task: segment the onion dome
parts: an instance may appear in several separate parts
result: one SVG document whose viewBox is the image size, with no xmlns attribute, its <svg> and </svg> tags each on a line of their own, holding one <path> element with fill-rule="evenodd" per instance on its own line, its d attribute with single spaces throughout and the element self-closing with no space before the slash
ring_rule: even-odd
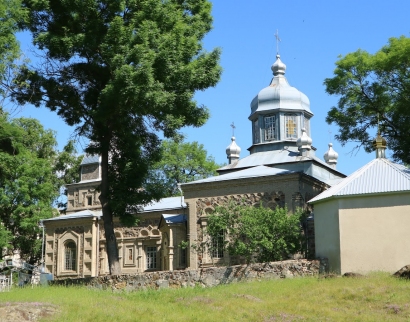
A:
<svg viewBox="0 0 410 322">
<path fill-rule="evenodd" d="M 308 155 L 308 151 L 310 151 L 312 147 L 312 140 L 307 134 L 305 128 L 302 128 L 302 136 L 297 139 L 296 144 L 302 156 L 306 156 Z"/>
<path fill-rule="evenodd" d="M 328 150 L 324 155 L 324 159 L 327 164 L 333 168 L 336 168 L 336 166 L 338 158 L 338 153 L 332 148 L 333 144 L 331 143 L 328 144 L 329 148 Z"/>
<path fill-rule="evenodd" d="M 228 160 L 229 160 L 229 164 L 231 164 L 236 161 L 239 160 L 241 149 L 236 143 L 236 140 L 234 136 L 231 139 L 231 144 L 226 148 L 226 152 Z"/>
<path fill-rule="evenodd" d="M 310 109 L 310 102 L 307 96 L 294 87 L 290 86 L 285 76 L 286 66 L 281 60 L 280 55 L 276 55 L 277 60 L 271 67 L 274 76 L 269 86 L 262 89 L 252 101 L 251 106 L 251 115 L 261 112 L 266 114 L 267 111 L 271 111 L 282 110 L 288 112 L 303 112 L 310 116 L 314 116 Z"/>
<path fill-rule="evenodd" d="M 385 151 L 387 147 L 387 143 L 385 139 L 379 134 L 376 137 L 373 142 L 373 147 L 375 148 L 376 152 L 376 158 L 385 158 Z"/>
<path fill-rule="evenodd" d="M 273 72 L 274 76 L 280 75 L 284 75 L 286 70 L 286 66 L 280 59 L 280 54 L 276 55 L 277 60 L 276 61 L 271 67 L 271 69 Z"/>
</svg>

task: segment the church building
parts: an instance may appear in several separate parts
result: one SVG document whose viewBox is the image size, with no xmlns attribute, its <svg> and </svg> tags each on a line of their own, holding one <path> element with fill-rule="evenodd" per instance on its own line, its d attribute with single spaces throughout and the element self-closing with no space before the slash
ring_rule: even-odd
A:
<svg viewBox="0 0 410 322">
<path fill-rule="evenodd" d="M 289 212 L 308 207 L 307 201 L 347 177 L 336 169 L 338 155 L 330 144 L 323 161 L 315 155 L 316 148 L 312 145 L 310 121 L 313 116 L 307 96 L 289 84 L 285 76 L 286 66 L 277 54 L 276 62 L 272 65 L 273 77 L 269 85 L 261 90 L 252 101 L 249 119 L 251 126 L 252 144 L 246 157 L 240 158 L 241 149 L 233 136 L 226 151 L 229 164 L 217 170 L 220 175 L 180 185 L 185 197 L 166 198 L 141 207 L 141 211 L 135 215 L 140 219 L 137 227 L 124 227 L 118 222 L 115 227 L 122 272 L 131 273 L 158 270 L 194 269 L 207 266 L 234 264 L 233 259 L 217 247 L 212 252 L 192 246 L 201 244 L 206 238 L 207 215 L 217 206 L 225 204 L 231 200 L 244 204 L 274 208 L 287 206 Z M 86 156 L 81 165 L 81 182 L 67 185 L 68 197 L 68 207 L 65 215 L 43 220 L 45 228 L 45 270 L 56 278 L 96 276 L 109 274 L 99 196 L 97 188 L 101 180 L 100 158 L 96 156 Z"/>
</svg>

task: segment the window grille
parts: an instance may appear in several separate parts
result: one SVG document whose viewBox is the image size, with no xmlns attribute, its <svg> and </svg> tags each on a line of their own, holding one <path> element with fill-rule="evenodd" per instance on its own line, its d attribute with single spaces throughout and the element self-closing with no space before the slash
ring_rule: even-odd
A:
<svg viewBox="0 0 410 322">
<path fill-rule="evenodd" d="M 258 119 L 254 121 L 253 122 L 253 127 L 254 139 L 254 143 L 259 143 L 260 139 L 259 128 Z"/>
<path fill-rule="evenodd" d="M 75 271 L 76 269 L 76 245 L 74 242 L 70 241 L 65 245 L 65 270 L 70 270 Z"/>
<path fill-rule="evenodd" d="M 306 117 L 304 117 L 304 127 L 306 131 L 306 134 L 310 136 L 310 132 L 309 119 Z"/>
<path fill-rule="evenodd" d="M 297 134 L 298 130 L 297 125 L 297 116 L 293 114 L 289 115 L 285 115 L 285 122 L 286 134 L 286 138 L 297 139 Z"/>
<path fill-rule="evenodd" d="M 221 230 L 216 237 L 212 238 L 212 252 L 211 254 L 212 258 L 223 258 L 224 244 L 224 232 L 225 231 Z"/>
<path fill-rule="evenodd" d="M 147 269 L 155 269 L 156 267 L 156 255 L 157 251 L 156 247 L 147 247 Z"/>
<path fill-rule="evenodd" d="M 271 116 L 267 116 L 264 118 L 265 126 L 265 141 L 275 140 L 276 138 L 276 119 L 275 115 Z"/>
</svg>

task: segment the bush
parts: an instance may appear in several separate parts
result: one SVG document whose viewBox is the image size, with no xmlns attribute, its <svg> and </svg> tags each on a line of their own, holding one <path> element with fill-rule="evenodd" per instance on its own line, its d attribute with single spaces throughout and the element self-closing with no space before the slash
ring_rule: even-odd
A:
<svg viewBox="0 0 410 322">
<path fill-rule="evenodd" d="M 290 254 L 298 253 L 301 249 L 301 229 L 300 220 L 302 215 L 302 211 L 292 214 L 288 214 L 287 208 L 282 208 L 278 207 L 274 210 L 260 206 L 256 207 L 239 205 L 232 202 L 225 206 L 218 206 L 208 218 L 207 233 L 211 238 L 207 245 L 210 252 L 214 251 L 215 243 L 211 242 L 217 239 L 223 230 L 224 234 L 224 239 L 223 248 L 232 256 L 239 256 L 244 257 L 247 263 L 255 260 L 259 262 L 277 261 L 285 259 Z"/>
</svg>

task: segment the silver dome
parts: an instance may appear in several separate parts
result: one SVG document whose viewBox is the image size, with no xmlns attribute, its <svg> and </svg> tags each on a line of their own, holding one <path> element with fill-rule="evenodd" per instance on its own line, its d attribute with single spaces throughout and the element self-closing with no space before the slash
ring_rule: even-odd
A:
<svg viewBox="0 0 410 322">
<path fill-rule="evenodd" d="M 270 85 L 261 90 L 251 103 L 251 114 L 257 112 L 279 110 L 292 112 L 303 111 L 312 116 L 313 114 L 310 109 L 310 102 L 307 96 L 294 87 L 290 86 L 285 76 L 286 66 L 280 59 L 280 55 L 276 55 L 277 59 L 271 68 L 274 74 L 273 78 Z"/>
</svg>

